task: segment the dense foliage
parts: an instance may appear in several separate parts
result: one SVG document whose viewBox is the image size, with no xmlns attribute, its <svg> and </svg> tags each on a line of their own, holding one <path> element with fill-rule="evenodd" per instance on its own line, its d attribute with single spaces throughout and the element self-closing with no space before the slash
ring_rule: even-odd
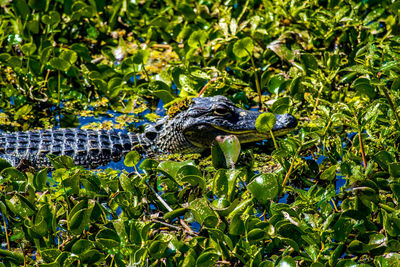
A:
<svg viewBox="0 0 400 267">
<path fill-rule="evenodd" d="M 160 99 L 167 106 L 187 96 L 223 94 L 230 97 L 237 105 L 248 108 L 258 105 L 275 113 L 291 112 L 301 121 L 296 132 L 242 151 L 234 138 L 213 147 L 212 158 L 190 158 L 185 161 L 145 159 L 134 173 L 112 170 L 92 172 L 72 165 L 69 158 L 53 158 L 55 169 L 21 172 L 0 161 L 0 197 L 1 231 L 0 266 L 30 265 L 36 263 L 41 266 L 124 265 L 201 266 L 334 266 L 391 266 L 400 263 L 400 160 L 399 155 L 400 122 L 399 118 L 400 90 L 400 1 L 394 0 L 258 0 L 210 1 L 44 0 L 0 0 L 0 121 L 2 130 L 23 130 L 55 126 L 72 127 L 79 125 L 77 115 L 102 115 L 112 110 L 124 114 L 119 122 L 125 124 L 143 120 L 142 112 L 147 109 L 146 120 L 154 120 L 158 116 L 154 111 Z M 124 161 L 129 167 L 139 164 L 140 155 L 132 151 Z"/>
</svg>

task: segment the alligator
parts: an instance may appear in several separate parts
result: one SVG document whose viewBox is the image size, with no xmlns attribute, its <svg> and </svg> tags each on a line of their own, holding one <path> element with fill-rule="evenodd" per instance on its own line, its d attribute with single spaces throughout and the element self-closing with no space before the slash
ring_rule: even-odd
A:
<svg viewBox="0 0 400 267">
<path fill-rule="evenodd" d="M 57 156 L 64 155 L 70 156 L 75 164 L 91 169 L 106 165 L 112 161 L 120 161 L 129 151 L 136 150 L 140 153 L 147 155 L 175 153 L 199 153 L 210 147 L 217 136 L 236 135 L 241 143 L 253 142 L 271 138 L 269 134 L 258 132 L 255 127 L 255 121 L 261 113 L 254 111 L 248 111 L 235 106 L 233 102 L 224 96 L 216 96 L 212 97 L 199 97 L 191 99 L 187 105 L 181 107 L 179 111 L 170 113 L 153 124 L 148 125 L 142 134 L 124 131 L 108 130 L 59 129 L 37 130 L 4 133 L 0 133 L 0 157 L 9 161 L 14 167 L 23 162 L 35 168 L 52 167 L 51 160 L 45 155 L 50 154 Z M 272 130 L 274 136 L 284 135 L 294 129 L 298 125 L 295 117 L 289 114 L 276 114 L 276 122 Z"/>
</svg>

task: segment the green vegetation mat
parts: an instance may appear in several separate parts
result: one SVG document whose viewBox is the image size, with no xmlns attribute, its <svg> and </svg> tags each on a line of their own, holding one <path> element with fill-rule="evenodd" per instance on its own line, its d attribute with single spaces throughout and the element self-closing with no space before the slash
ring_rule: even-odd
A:
<svg viewBox="0 0 400 267">
<path fill-rule="evenodd" d="M 54 170 L 19 171 L 0 160 L 0 266 L 263 266 L 398 266 L 400 262 L 400 118 L 400 0 L 228 0 L 224 1 L 96 0 L 0 0 L 0 129 L 7 131 L 57 127 L 77 127 L 81 116 L 118 116 L 116 120 L 90 124 L 91 128 L 128 128 L 138 131 L 137 122 L 156 120 L 159 115 L 155 111 L 160 99 L 172 115 L 179 111 L 179 105 L 171 104 L 187 97 L 225 95 L 242 108 L 262 108 L 274 113 L 293 113 L 299 120 L 298 129 L 285 137 L 240 149 L 235 139 L 214 146 L 210 157 L 173 155 L 163 159 L 146 159 L 138 165 L 141 155 L 133 152 L 124 159 L 127 166 L 137 166 L 132 173 L 110 169 L 91 171 L 73 165 L 68 157 L 54 158 Z M 260 119 L 271 122 L 267 115 Z"/>
</svg>

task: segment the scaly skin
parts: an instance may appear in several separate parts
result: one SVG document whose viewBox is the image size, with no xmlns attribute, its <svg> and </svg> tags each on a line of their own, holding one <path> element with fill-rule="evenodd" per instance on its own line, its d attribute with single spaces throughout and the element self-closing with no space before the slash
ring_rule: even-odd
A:
<svg viewBox="0 0 400 267">
<path fill-rule="evenodd" d="M 7 133 L 0 133 L 0 156 L 9 161 L 15 166 L 22 161 L 36 168 L 52 166 L 46 154 L 61 155 L 68 155 L 73 159 L 75 164 L 90 168 L 95 168 L 113 161 L 118 161 L 130 151 L 135 150 L 148 155 L 167 153 L 191 153 L 200 152 L 210 147 L 217 136 L 236 135 L 241 143 L 254 142 L 270 138 L 269 134 L 259 133 L 255 127 L 255 122 L 260 113 L 252 111 L 247 111 L 237 107 L 224 96 L 194 98 L 186 109 L 182 110 L 172 117 L 166 116 L 155 123 L 146 127 L 144 133 L 138 134 L 122 131 L 108 130 L 55 129 Z M 286 134 L 297 126 L 297 120 L 289 114 L 276 115 L 277 121 L 272 130 L 275 136 Z"/>
</svg>

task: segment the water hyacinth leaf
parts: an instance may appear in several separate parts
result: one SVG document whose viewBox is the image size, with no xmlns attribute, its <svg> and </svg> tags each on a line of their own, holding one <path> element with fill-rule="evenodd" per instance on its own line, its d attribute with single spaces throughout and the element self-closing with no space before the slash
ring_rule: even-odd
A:
<svg viewBox="0 0 400 267">
<path fill-rule="evenodd" d="M 267 261 L 262 261 L 259 266 L 260 267 L 273 267 L 275 266 L 273 262 L 271 261 L 265 260 Z"/>
<path fill-rule="evenodd" d="M 257 228 L 250 230 L 247 235 L 247 237 L 250 242 L 254 242 L 259 241 L 265 238 L 266 234 L 265 230 L 259 229 L 260 228 Z"/>
<path fill-rule="evenodd" d="M 227 168 L 227 164 L 226 161 L 225 156 L 221 148 L 218 144 L 213 144 L 211 147 L 212 163 L 214 167 L 214 168 L 218 169 L 223 168 Z"/>
<path fill-rule="evenodd" d="M 12 167 L 12 165 L 6 160 L 2 158 L 0 158 L 0 174 L 4 169 Z"/>
<path fill-rule="evenodd" d="M 34 215 L 37 211 L 35 207 L 28 199 L 23 196 L 19 194 L 15 194 L 12 198 L 8 199 L 5 199 L 5 203 L 10 210 L 14 213 L 18 215 L 19 217 L 24 218 Z"/>
<path fill-rule="evenodd" d="M 132 62 L 135 64 L 145 64 L 147 61 L 150 55 L 150 52 L 147 50 L 139 50 L 135 52 L 131 58 L 132 58 Z"/>
<path fill-rule="evenodd" d="M 60 14 L 56 11 L 50 11 L 48 15 L 47 14 L 43 16 L 42 17 L 42 22 L 49 25 L 53 26 L 60 22 Z"/>
<path fill-rule="evenodd" d="M 33 107 L 31 105 L 27 104 L 25 105 L 24 105 L 16 111 L 14 115 L 14 119 L 17 120 L 24 116 L 28 115 L 32 110 Z"/>
<path fill-rule="evenodd" d="M 94 205 L 94 200 L 90 200 L 90 202 L 86 199 L 85 199 L 76 204 L 69 214 L 68 218 L 71 232 L 75 234 L 80 234 L 87 226 L 90 220 L 90 218 Z"/>
<path fill-rule="evenodd" d="M 134 190 L 134 185 L 133 185 L 131 180 L 126 174 L 122 173 L 121 173 L 119 177 L 120 183 L 123 190 L 126 191 L 130 192 Z"/>
<path fill-rule="evenodd" d="M 15 69 L 20 68 L 22 65 L 22 59 L 18 57 L 14 56 L 10 57 L 7 61 L 7 65 L 12 68 Z"/>
<path fill-rule="evenodd" d="M 137 165 L 139 163 L 140 159 L 140 154 L 136 151 L 131 151 L 125 156 L 124 163 L 127 167 L 133 167 Z"/>
<path fill-rule="evenodd" d="M 252 55 L 254 48 L 253 40 L 249 37 L 246 37 L 242 39 L 235 42 L 235 43 L 233 46 L 233 52 L 236 57 L 240 58 L 244 58 Z"/>
<path fill-rule="evenodd" d="M 288 97 L 282 97 L 280 98 L 279 98 L 272 104 L 271 109 L 272 113 L 278 114 L 282 114 L 287 113 L 290 105 L 290 98 Z"/>
<path fill-rule="evenodd" d="M 95 263 L 104 261 L 105 255 L 98 250 L 96 249 L 89 249 L 91 250 L 87 250 L 79 255 L 79 258 L 82 263 L 90 265 L 91 264 L 95 265 Z"/>
<path fill-rule="evenodd" d="M 194 166 L 190 165 L 185 165 L 179 169 L 176 175 L 177 179 L 181 181 L 181 182 L 185 182 L 191 184 L 191 186 L 197 186 L 197 185 L 202 189 L 204 189 L 206 185 L 206 182 L 202 176 L 202 174 L 198 168 Z"/>
<path fill-rule="evenodd" d="M 207 39 L 207 34 L 205 31 L 201 30 L 196 30 L 198 31 L 194 31 L 190 36 L 188 40 L 188 44 L 191 48 L 195 48 L 202 47 L 205 43 Z"/>
<path fill-rule="evenodd" d="M 281 75 L 274 75 L 269 81 L 267 85 L 267 88 L 269 92 L 273 94 L 277 94 L 280 92 L 280 88 L 283 83 L 285 82 L 285 78 Z"/>
<path fill-rule="evenodd" d="M 62 169 L 66 168 L 69 169 L 75 167 L 74 162 L 72 158 L 68 156 L 64 155 L 60 156 L 56 156 L 51 154 L 48 154 L 47 156 L 50 161 L 55 169 Z"/>
<path fill-rule="evenodd" d="M 24 264 L 24 256 L 22 253 L 9 251 L 4 249 L 0 249 L 0 257 L 4 263 L 12 263 L 20 266 Z M 6 266 L 8 265 L 3 265 Z M 11 264 L 10 266 L 12 266 Z"/>
<path fill-rule="evenodd" d="M 164 214 L 164 219 L 167 220 L 172 220 L 178 217 L 182 216 L 187 212 L 190 210 L 186 208 L 179 208 Z"/>
<path fill-rule="evenodd" d="M 48 64 L 48 61 L 54 49 L 52 46 L 49 46 L 45 48 L 40 52 L 40 62 L 43 64 Z"/>
<path fill-rule="evenodd" d="M 354 88 L 359 94 L 364 95 L 370 98 L 371 99 L 375 98 L 376 93 L 375 92 L 375 88 L 369 84 L 357 84 Z"/>
<path fill-rule="evenodd" d="M 266 173 L 265 173 L 255 177 L 248 185 L 247 188 L 258 201 L 263 204 L 267 204 L 268 201 L 274 199 L 277 195 L 279 191 L 279 185 L 275 175 Z"/>
<path fill-rule="evenodd" d="M 10 168 L 6 168 L 1 171 L 1 176 L 7 179 L 14 181 L 26 181 L 27 179 L 27 178 L 26 174 L 25 174 L 13 167 L 8 167 Z"/>
<path fill-rule="evenodd" d="M 326 180 L 331 181 L 335 179 L 336 175 L 336 169 L 337 167 L 335 165 L 328 168 L 329 169 L 324 170 L 320 177 L 321 180 Z"/>
<path fill-rule="evenodd" d="M 105 228 L 107 229 L 104 229 L 100 230 L 96 236 L 96 243 L 101 245 L 108 249 L 111 249 L 119 247 L 121 241 L 118 235 L 114 230 Z"/>
<path fill-rule="evenodd" d="M 166 242 L 158 240 L 153 240 L 155 241 L 152 241 L 149 247 L 149 252 L 151 256 L 157 259 L 162 258 L 166 249 L 168 246 L 168 242 Z"/>
<path fill-rule="evenodd" d="M 214 207 L 219 210 L 224 209 L 230 206 L 231 202 L 224 198 L 220 198 L 215 200 L 212 203 L 213 207 Z"/>
<path fill-rule="evenodd" d="M 214 194 L 222 196 L 228 194 L 228 178 L 225 170 L 221 169 L 219 170 L 218 170 L 214 176 L 213 185 L 213 190 Z M 213 164 L 215 168 L 215 166 L 214 161 L 213 159 Z M 214 154 L 213 157 L 215 157 Z"/>
<path fill-rule="evenodd" d="M 37 172 L 34 177 L 33 181 L 33 185 L 36 189 L 37 190 L 41 191 L 46 184 L 47 180 L 47 168 L 46 168 Z"/>
<path fill-rule="evenodd" d="M 54 58 L 52 58 L 49 62 L 50 66 L 57 70 L 65 72 L 66 71 L 70 68 L 70 63 L 63 59 L 58 57 Z"/>
<path fill-rule="evenodd" d="M 171 179 L 175 181 L 177 181 L 177 179 L 176 175 L 179 169 L 186 165 L 190 165 L 195 166 L 195 164 L 190 160 L 182 162 L 165 161 L 158 164 L 157 170 L 158 170 L 165 175 Z"/>
<path fill-rule="evenodd" d="M 262 133 L 269 133 L 269 131 L 271 131 L 274 126 L 276 122 L 276 118 L 274 114 L 270 113 L 263 113 L 258 116 L 258 117 L 255 124 L 257 131 L 258 131 Z"/>
<path fill-rule="evenodd" d="M 70 63 L 70 64 L 74 64 L 77 61 L 78 57 L 77 53 L 75 51 L 71 50 L 63 50 L 60 55 L 60 58 Z"/>
<path fill-rule="evenodd" d="M 178 5 L 178 11 L 182 13 L 183 14 L 185 19 L 190 22 L 191 21 L 192 21 L 196 18 L 196 14 L 193 9 L 193 8 L 186 4 L 182 4 L 184 3 Z"/>
<path fill-rule="evenodd" d="M 213 228 L 218 223 L 218 219 L 217 215 L 209 205 L 209 201 L 205 198 L 201 198 L 199 199 L 193 200 L 189 205 L 189 207 L 195 218 L 197 222 L 201 225 L 205 224 L 207 221 L 208 223 L 207 227 Z"/>
<path fill-rule="evenodd" d="M 213 249 L 211 249 L 203 251 L 197 259 L 196 264 L 196 266 L 206 267 L 210 267 L 215 266 L 216 263 L 220 256 L 219 256 L 218 252 Z"/>
<path fill-rule="evenodd" d="M 26 55 L 31 55 L 36 51 L 37 47 L 35 43 L 26 43 L 28 44 L 24 44 L 21 48 L 22 52 Z"/>
<path fill-rule="evenodd" d="M 234 235 L 242 235 L 245 231 L 245 226 L 240 214 L 235 214 L 232 218 L 229 227 L 229 234 Z"/>
<path fill-rule="evenodd" d="M 93 242 L 85 239 L 81 239 L 74 243 L 71 249 L 71 252 L 75 254 L 79 255 L 83 253 L 92 248 L 94 248 L 94 246 Z"/>
<path fill-rule="evenodd" d="M 318 68 L 318 63 L 315 57 L 311 54 L 307 54 L 302 54 L 300 57 L 302 63 L 307 73 L 311 73 L 317 70 Z"/>
<path fill-rule="evenodd" d="M 172 101 L 176 98 L 175 94 L 171 91 L 170 87 L 165 83 L 161 81 L 152 81 L 149 86 L 150 90 L 152 91 L 154 95 L 162 100 L 164 104 L 166 104 Z"/>
<path fill-rule="evenodd" d="M 400 163 L 389 163 L 388 166 L 389 174 L 393 177 L 397 178 L 400 177 Z"/>
<path fill-rule="evenodd" d="M 234 135 L 229 135 L 227 136 L 217 136 L 216 139 L 215 139 L 223 154 L 226 162 L 226 165 L 230 167 L 231 168 L 233 168 L 239 157 L 241 148 L 240 145 L 239 139 Z M 217 155 L 217 153 L 214 154 Z"/>
<path fill-rule="evenodd" d="M 281 267 L 295 267 L 297 266 L 296 263 L 293 258 L 289 256 L 286 256 L 282 258 L 276 266 Z"/>
<path fill-rule="evenodd" d="M 146 174 L 150 174 L 151 173 L 155 170 L 159 164 L 159 162 L 155 160 L 151 159 L 144 159 L 140 165 L 139 168 L 145 172 Z"/>
<path fill-rule="evenodd" d="M 27 15 L 31 13 L 31 11 L 25 0 L 15 0 L 17 1 L 13 1 L 12 4 L 16 12 L 23 20 L 24 22 L 27 18 Z"/>
</svg>

